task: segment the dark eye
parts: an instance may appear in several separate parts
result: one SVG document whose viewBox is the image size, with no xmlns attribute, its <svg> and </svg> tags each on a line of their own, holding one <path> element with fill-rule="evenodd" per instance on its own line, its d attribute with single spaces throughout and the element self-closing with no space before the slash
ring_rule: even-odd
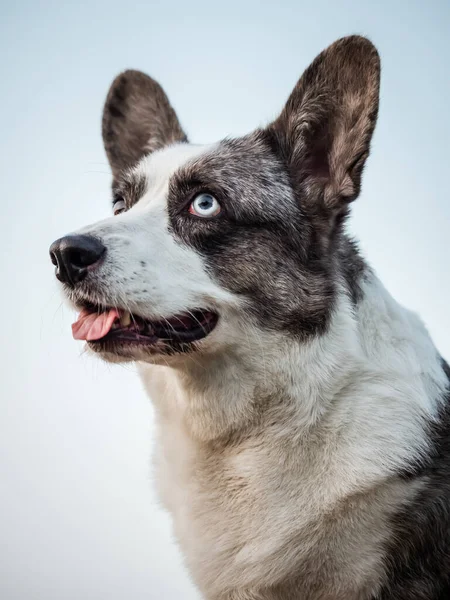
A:
<svg viewBox="0 0 450 600">
<path fill-rule="evenodd" d="M 190 205 L 189 208 L 189 212 L 194 215 L 200 217 L 209 218 L 214 217 L 220 213 L 221 207 L 218 201 L 210 194 L 206 193 L 202 193 L 197 195 Z"/>
<path fill-rule="evenodd" d="M 122 198 L 119 198 L 114 201 L 113 206 L 113 211 L 115 216 L 125 211 L 126 207 L 125 202 Z"/>
</svg>

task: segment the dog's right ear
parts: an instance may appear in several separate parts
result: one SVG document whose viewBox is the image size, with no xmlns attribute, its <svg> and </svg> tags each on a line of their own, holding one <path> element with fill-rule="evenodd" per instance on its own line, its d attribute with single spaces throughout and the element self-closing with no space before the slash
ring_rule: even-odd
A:
<svg viewBox="0 0 450 600">
<path fill-rule="evenodd" d="M 102 130 L 104 145 L 113 174 L 113 180 L 117 180 L 123 170 L 133 165 L 146 154 L 154 151 L 172 143 L 187 141 L 174 110 L 160 85 L 150 77 L 141 72 L 133 70 L 127 70 L 119 75 L 113 82 L 108 93 L 103 111 Z"/>
</svg>

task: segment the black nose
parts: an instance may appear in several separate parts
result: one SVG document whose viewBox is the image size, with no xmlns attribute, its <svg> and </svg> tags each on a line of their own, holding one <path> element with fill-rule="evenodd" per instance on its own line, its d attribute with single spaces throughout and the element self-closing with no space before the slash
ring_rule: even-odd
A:
<svg viewBox="0 0 450 600">
<path fill-rule="evenodd" d="M 59 239 L 52 244 L 50 248 L 50 256 L 53 263 L 56 267 L 55 273 L 57 278 L 62 282 L 72 286 L 82 280 L 86 275 L 89 267 L 96 264 L 104 253 L 106 249 L 100 241 L 93 237 L 86 235 L 70 235 Z"/>
</svg>

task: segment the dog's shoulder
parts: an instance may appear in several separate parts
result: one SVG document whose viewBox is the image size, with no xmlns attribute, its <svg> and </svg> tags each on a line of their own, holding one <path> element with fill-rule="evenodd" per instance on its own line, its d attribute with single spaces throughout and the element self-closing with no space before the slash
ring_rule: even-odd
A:
<svg viewBox="0 0 450 600">
<path fill-rule="evenodd" d="M 428 423 L 430 450 L 426 458 L 411 465 L 403 475 L 406 478 L 421 481 L 421 489 L 412 502 L 396 513 L 392 519 L 393 534 L 388 556 L 388 574 L 387 583 L 378 600 L 408 600 L 412 598 L 416 600 L 442 600 L 450 598 L 450 368 L 446 361 L 441 361 L 449 383 L 439 415 L 436 421 Z"/>
</svg>

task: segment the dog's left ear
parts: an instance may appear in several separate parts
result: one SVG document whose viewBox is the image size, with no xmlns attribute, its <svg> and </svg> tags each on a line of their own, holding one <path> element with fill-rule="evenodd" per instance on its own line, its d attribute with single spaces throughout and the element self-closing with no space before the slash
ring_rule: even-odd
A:
<svg viewBox="0 0 450 600">
<path fill-rule="evenodd" d="M 112 84 L 108 93 L 103 111 L 102 130 L 104 145 L 112 169 L 114 181 L 118 178 L 123 170 L 133 165 L 146 154 L 161 148 L 172 143 L 187 141 L 174 110 L 161 86 L 154 79 L 139 71 L 129 70 L 118 75 Z"/>
<path fill-rule="evenodd" d="M 362 170 L 369 151 L 370 142 L 377 118 L 379 93 L 380 63 L 377 51 L 371 42 L 364 37 L 352 36 L 337 41 L 320 54 L 307 69 L 297 84 L 278 119 L 268 127 L 267 131 L 277 152 L 281 155 L 288 168 L 295 193 L 304 207 L 329 220 L 346 211 L 349 203 L 359 195 Z"/>
</svg>

